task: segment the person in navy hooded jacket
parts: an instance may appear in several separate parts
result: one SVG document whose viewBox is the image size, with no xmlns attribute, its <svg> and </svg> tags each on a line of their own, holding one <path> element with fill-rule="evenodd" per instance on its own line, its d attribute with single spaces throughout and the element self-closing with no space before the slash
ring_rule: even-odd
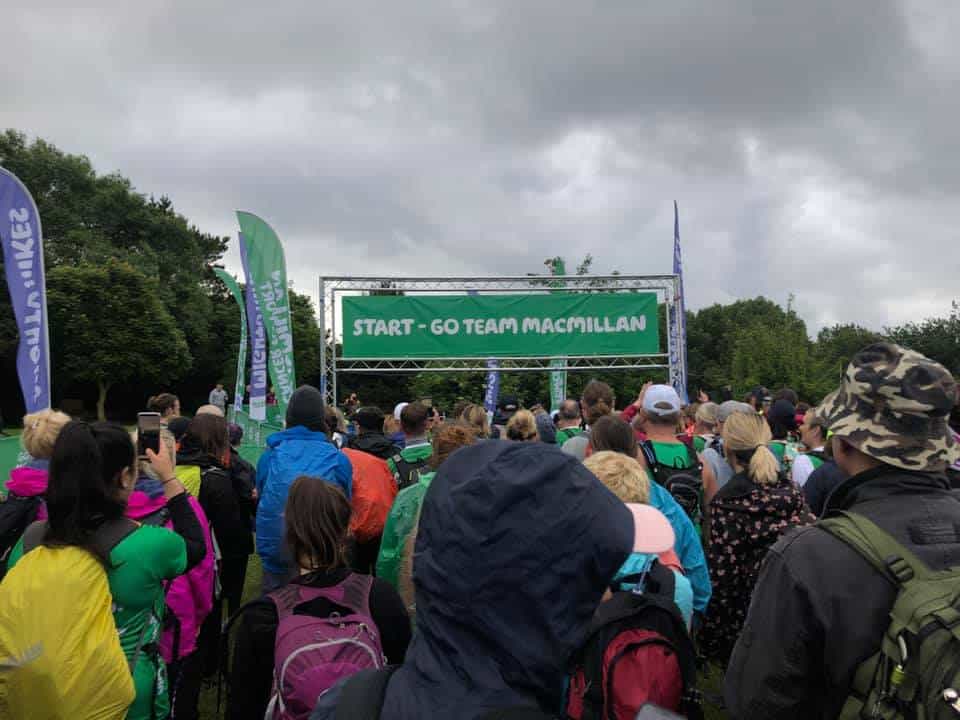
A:
<svg viewBox="0 0 960 720">
<path fill-rule="evenodd" d="M 389 676 L 387 670 L 355 676 L 321 696 L 310 720 L 377 716 L 373 707 L 365 714 L 338 705 L 359 696 L 368 703 L 381 705 L 381 720 L 416 720 L 422 718 L 473 720 L 506 709 L 553 715 L 559 713 L 569 655 L 578 647 L 610 581 L 635 544 L 632 512 L 576 459 L 549 444 L 488 441 L 456 450 L 439 468 L 421 510 L 413 570 L 418 624 L 403 664 Z M 388 681 L 383 695 L 371 687 L 378 679 Z"/>
<path fill-rule="evenodd" d="M 298 477 L 307 476 L 338 485 L 349 500 L 352 494 L 352 468 L 348 458 L 329 440 L 323 396 L 315 387 L 303 385 L 291 395 L 286 414 L 286 429 L 267 438 L 267 449 L 260 458 L 257 468 L 257 490 L 260 498 L 256 517 L 256 545 L 263 567 L 263 588 L 266 592 L 286 584 L 293 570 L 284 545 L 283 536 L 283 513 L 290 487 Z"/>
</svg>

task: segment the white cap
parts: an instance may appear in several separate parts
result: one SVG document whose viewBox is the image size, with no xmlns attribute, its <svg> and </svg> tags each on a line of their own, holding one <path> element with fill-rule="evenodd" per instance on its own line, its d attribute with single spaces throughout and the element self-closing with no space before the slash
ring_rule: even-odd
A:
<svg viewBox="0 0 960 720">
<path fill-rule="evenodd" d="M 660 416 L 666 416 L 680 412 L 682 408 L 682 403 L 678 394 L 674 388 L 668 385 L 651 385 L 647 390 L 644 396 L 643 403 L 643 410 L 648 413 Z"/>
<path fill-rule="evenodd" d="M 396 405 L 393 414 L 396 420 L 401 420 L 401 414 L 403 410 L 409 403 L 405 402 L 401 402 Z"/>
</svg>

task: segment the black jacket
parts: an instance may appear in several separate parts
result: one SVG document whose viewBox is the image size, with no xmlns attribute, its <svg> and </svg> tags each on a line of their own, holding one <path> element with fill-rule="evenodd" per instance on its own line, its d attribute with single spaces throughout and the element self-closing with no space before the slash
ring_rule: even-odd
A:
<svg viewBox="0 0 960 720">
<path fill-rule="evenodd" d="M 812 523 L 814 519 L 806 509 L 801 493 L 789 480 L 783 479 L 774 485 L 756 485 L 744 473 L 736 475 L 715 495 L 710 504 L 710 542 L 706 553 L 713 585 L 713 592 L 701 636 L 704 651 L 707 656 L 721 662 L 727 661 L 742 627 L 752 592 L 768 549 L 785 533 L 794 528 Z"/>
<path fill-rule="evenodd" d="M 263 718 L 270 696 L 275 658 L 274 652 L 278 622 L 277 608 L 270 598 L 264 596 L 245 607 L 240 616 L 230 674 L 230 692 L 226 716 L 231 720 L 259 720 Z M 403 662 L 411 636 L 410 621 L 402 600 L 395 589 L 385 581 L 374 578 L 370 594 L 370 613 L 379 630 L 384 653 L 391 664 L 399 664 Z M 319 572 L 297 578 L 293 582 L 315 587 L 329 587 L 345 580 L 350 572 L 347 568 L 329 573 Z M 319 598 L 298 607 L 294 612 L 323 617 L 329 616 L 338 607 L 324 598 Z"/>
<path fill-rule="evenodd" d="M 812 513 L 819 517 L 822 515 L 828 499 L 833 490 L 848 478 L 833 459 L 829 459 L 811 473 L 803 487 L 803 494 Z"/>
<path fill-rule="evenodd" d="M 788 534 L 770 550 L 755 588 L 745 627 L 734 651 L 725 678 L 726 704 L 732 718 L 739 720 L 824 720 L 836 718 L 844 702 L 856 667 L 879 649 L 895 597 L 895 587 L 854 550 L 815 525 Z M 960 564 L 960 501 L 943 477 L 909 472 L 885 466 L 856 475 L 837 487 L 827 502 L 826 514 L 835 509 L 850 510 L 862 514 L 887 531 L 935 571 Z"/>
<path fill-rule="evenodd" d="M 401 449 L 394 444 L 381 433 L 364 431 L 363 434 L 352 437 L 348 443 L 348 447 L 355 450 L 369 453 L 381 459 L 386 460 L 400 453 Z"/>
<path fill-rule="evenodd" d="M 415 550 L 416 631 L 404 663 L 390 678 L 381 720 L 473 720 L 499 708 L 522 707 L 559 710 L 570 653 L 580 645 L 605 588 L 632 548 L 634 527 L 625 505 L 576 460 L 553 445 L 483 441 L 456 451 L 439 469 L 423 501 Z M 321 697 L 311 720 L 335 720 L 340 685 Z"/>
<path fill-rule="evenodd" d="M 223 556 L 246 556 L 252 553 L 254 548 L 253 541 L 252 498 L 250 490 L 239 477 L 206 454 L 197 452 L 178 453 L 177 464 L 198 466 L 201 470 L 202 478 L 198 499 L 216 536 L 218 545 Z M 214 468 L 220 472 L 206 472 Z"/>
</svg>

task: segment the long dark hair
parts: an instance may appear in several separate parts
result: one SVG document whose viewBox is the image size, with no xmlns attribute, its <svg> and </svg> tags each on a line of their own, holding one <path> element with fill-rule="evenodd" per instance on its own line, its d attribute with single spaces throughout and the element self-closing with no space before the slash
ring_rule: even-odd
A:
<svg viewBox="0 0 960 720">
<path fill-rule="evenodd" d="M 340 488 L 318 477 L 301 476 L 291 485 L 284 513 L 286 542 L 295 563 L 310 562 L 313 566 L 305 569 L 331 571 L 346 566 L 346 540 L 351 514 L 351 505 Z"/>
<path fill-rule="evenodd" d="M 584 389 L 581 397 L 583 413 L 588 424 L 592 426 L 602 417 L 613 412 L 615 401 L 614 393 L 609 385 L 599 380 L 591 380 Z"/>
<path fill-rule="evenodd" d="M 208 455 L 216 464 L 223 464 L 227 453 L 228 445 L 228 436 L 226 420 L 220 416 L 206 413 L 197 415 L 191 420 L 181 441 L 181 453 L 198 452 Z"/>
<path fill-rule="evenodd" d="M 65 426 L 56 440 L 50 462 L 47 494 L 48 528 L 43 543 L 50 546 L 75 546 L 84 548 L 96 555 L 105 566 L 109 567 L 109 558 L 104 556 L 93 546 L 92 539 L 94 533 L 104 522 L 122 517 L 127 504 L 118 495 L 120 475 L 124 469 L 136 467 L 136 452 L 129 433 L 120 426 L 108 423 L 89 424 L 73 420 Z"/>
</svg>

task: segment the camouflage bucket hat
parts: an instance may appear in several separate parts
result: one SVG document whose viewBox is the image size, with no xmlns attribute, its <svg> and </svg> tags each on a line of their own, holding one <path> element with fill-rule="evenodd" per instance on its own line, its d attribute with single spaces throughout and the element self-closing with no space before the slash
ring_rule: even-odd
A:
<svg viewBox="0 0 960 720">
<path fill-rule="evenodd" d="M 947 424 L 947 419 L 956 401 L 957 386 L 953 377 L 943 366 L 918 353 L 891 343 L 876 343 L 857 353 L 846 370 L 840 388 L 825 399 L 814 413 L 823 419 L 832 434 L 845 440 L 865 454 L 884 463 L 908 470 L 931 472 L 940 472 L 957 460 L 960 453 Z"/>
</svg>

